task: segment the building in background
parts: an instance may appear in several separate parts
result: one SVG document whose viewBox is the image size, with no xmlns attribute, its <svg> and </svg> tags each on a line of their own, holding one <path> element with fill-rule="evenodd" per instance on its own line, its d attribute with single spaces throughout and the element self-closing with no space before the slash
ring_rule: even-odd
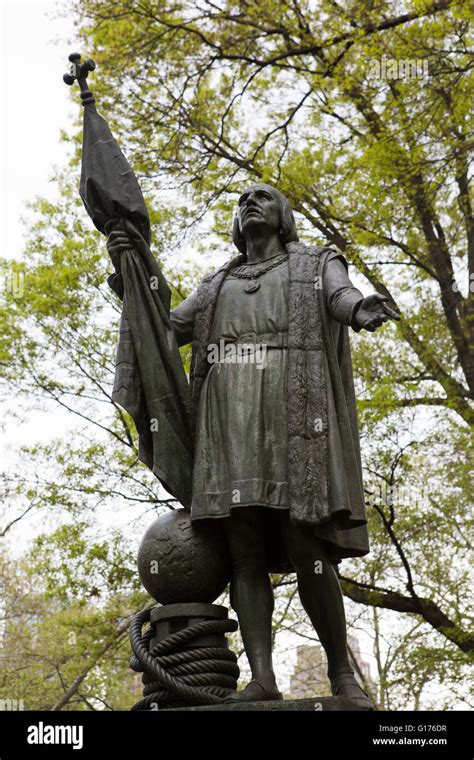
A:
<svg viewBox="0 0 474 760">
<path fill-rule="evenodd" d="M 309 645 L 297 646 L 297 659 L 290 683 L 290 692 L 289 697 L 293 699 L 313 698 L 315 696 L 330 696 L 331 692 L 327 672 L 327 660 L 323 649 L 319 644 Z M 348 644 L 351 656 L 357 662 L 358 668 L 354 668 L 357 677 L 360 682 L 359 671 L 369 688 L 374 690 L 374 685 L 370 673 L 370 664 L 361 656 L 359 641 L 354 635 L 348 635 Z"/>
</svg>

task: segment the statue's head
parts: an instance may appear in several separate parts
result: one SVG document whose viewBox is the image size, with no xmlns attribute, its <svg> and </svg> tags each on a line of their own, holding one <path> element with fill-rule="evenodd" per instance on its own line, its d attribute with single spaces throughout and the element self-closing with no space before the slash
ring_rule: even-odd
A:
<svg viewBox="0 0 474 760">
<path fill-rule="evenodd" d="M 284 245 L 293 241 L 298 241 L 295 222 L 292 210 L 286 197 L 275 188 L 264 183 L 249 186 L 239 198 L 239 203 L 233 226 L 233 241 L 241 253 L 245 254 L 247 249 L 247 240 L 254 234 L 261 234 L 266 231 L 270 234 L 277 233 Z"/>
</svg>

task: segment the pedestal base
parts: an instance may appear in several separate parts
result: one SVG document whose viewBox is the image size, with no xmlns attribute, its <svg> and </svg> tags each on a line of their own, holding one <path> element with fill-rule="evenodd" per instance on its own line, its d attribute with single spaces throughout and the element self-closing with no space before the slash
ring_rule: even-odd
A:
<svg viewBox="0 0 474 760">
<path fill-rule="evenodd" d="M 132 707 L 133 711 L 164 709 L 186 705 L 209 704 L 214 699 L 222 698 L 237 688 L 239 673 L 236 654 L 229 650 L 225 634 L 236 631 L 238 623 L 228 618 L 227 607 L 205 603 L 181 603 L 149 608 L 136 614 L 131 621 L 130 636 L 134 655 L 131 660 L 131 666 L 134 671 L 143 673 L 144 697 Z M 150 622 L 150 628 L 143 635 L 143 626 Z M 210 687 L 211 695 L 206 692 Z"/>
<path fill-rule="evenodd" d="M 246 711 L 300 711 L 317 712 L 350 711 L 363 711 L 360 707 L 349 700 L 341 697 L 315 697 L 310 699 L 305 699 L 273 701 L 267 701 L 243 703 L 236 703 L 206 706 L 199 706 L 176 708 L 171 708 L 171 711 L 216 711 L 223 712 Z"/>
</svg>

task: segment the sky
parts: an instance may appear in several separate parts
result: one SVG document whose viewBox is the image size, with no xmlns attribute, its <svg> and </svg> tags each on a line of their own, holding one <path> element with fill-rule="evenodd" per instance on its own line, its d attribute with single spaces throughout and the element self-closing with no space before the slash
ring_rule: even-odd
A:
<svg viewBox="0 0 474 760">
<path fill-rule="evenodd" d="M 39 196 L 55 198 L 54 167 L 63 165 L 67 160 L 69 146 L 60 140 L 61 130 L 66 130 L 77 112 L 71 100 L 69 90 L 62 79 L 68 65 L 67 57 L 76 47 L 73 24 L 68 17 L 57 18 L 58 2 L 30 2 L 0 0 L 0 65 L 2 73 L 2 97 L 0 101 L 0 229 L 1 255 L 7 258 L 22 258 L 24 243 L 22 218 L 28 215 L 27 204 Z M 60 412 L 55 414 L 33 413 L 21 424 L 16 421 L 8 422 L 2 433 L 0 453 L 4 466 L 15 459 L 15 445 L 47 440 L 52 435 L 60 434 L 70 424 L 66 414 Z"/>
<path fill-rule="evenodd" d="M 0 174 L 1 178 L 0 197 L 0 220 L 2 255 L 15 258 L 22 253 L 23 238 L 21 220 L 26 204 L 38 195 L 51 196 L 54 192 L 51 181 L 55 167 L 65 163 L 69 146 L 60 142 L 60 131 L 67 128 L 73 119 L 74 110 L 67 87 L 61 79 L 67 68 L 67 57 L 74 49 L 74 28 L 68 17 L 54 18 L 57 2 L 30 2 L 0 0 L 0 60 L 2 75 L 2 96 L 0 106 Z"/>
<path fill-rule="evenodd" d="M 0 227 L 1 255 L 7 258 L 22 258 L 24 254 L 24 219 L 31 213 L 26 206 L 37 197 L 55 198 L 57 191 L 54 181 L 55 169 L 64 166 L 68 159 L 70 146 L 60 139 L 61 131 L 67 131 L 77 116 L 77 89 L 73 94 L 62 78 L 68 67 L 68 54 L 81 50 L 69 15 L 58 18 L 59 2 L 30 2 L 0 0 L 0 64 L 3 75 L 3 96 L 0 102 Z M 17 399 L 2 399 L 0 403 L 0 466 L 9 473 L 21 466 L 22 455 L 18 452 L 21 445 L 45 444 L 58 437 L 66 439 L 68 432 L 77 429 L 77 418 L 49 403 L 42 410 L 28 407 L 28 413 L 14 416 Z M 41 529 L 42 516 L 32 513 L 18 524 L 9 550 L 21 554 L 27 544 Z M 124 509 L 101 514 L 106 525 L 128 525 L 137 515 L 136 510 Z"/>
</svg>

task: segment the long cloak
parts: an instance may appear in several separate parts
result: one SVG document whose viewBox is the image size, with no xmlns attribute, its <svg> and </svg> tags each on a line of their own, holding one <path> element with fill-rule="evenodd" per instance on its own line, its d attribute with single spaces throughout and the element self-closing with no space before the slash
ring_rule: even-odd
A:
<svg viewBox="0 0 474 760">
<path fill-rule="evenodd" d="M 344 557 L 365 555 L 369 550 L 364 500 L 355 397 L 347 326 L 353 324 L 353 313 L 363 297 L 347 278 L 336 295 L 335 319 L 328 311 L 323 288 L 324 270 L 331 258 L 338 257 L 345 263 L 344 258 L 331 248 L 315 248 L 297 243 L 288 243 L 290 287 L 288 313 L 288 460 L 291 519 L 312 529 L 327 542 L 331 556 L 336 561 Z M 206 276 L 194 295 L 190 296 L 191 310 L 182 304 L 170 316 L 180 344 L 192 342 L 193 350 L 190 379 L 194 410 L 198 407 L 202 386 L 210 366 L 207 353 L 217 299 L 221 285 L 230 269 L 245 262 L 245 256 L 236 256 L 216 272 Z M 288 569 L 277 536 L 273 535 L 269 545 L 272 569 Z M 182 320 L 186 311 L 192 311 L 192 320 Z"/>
</svg>

